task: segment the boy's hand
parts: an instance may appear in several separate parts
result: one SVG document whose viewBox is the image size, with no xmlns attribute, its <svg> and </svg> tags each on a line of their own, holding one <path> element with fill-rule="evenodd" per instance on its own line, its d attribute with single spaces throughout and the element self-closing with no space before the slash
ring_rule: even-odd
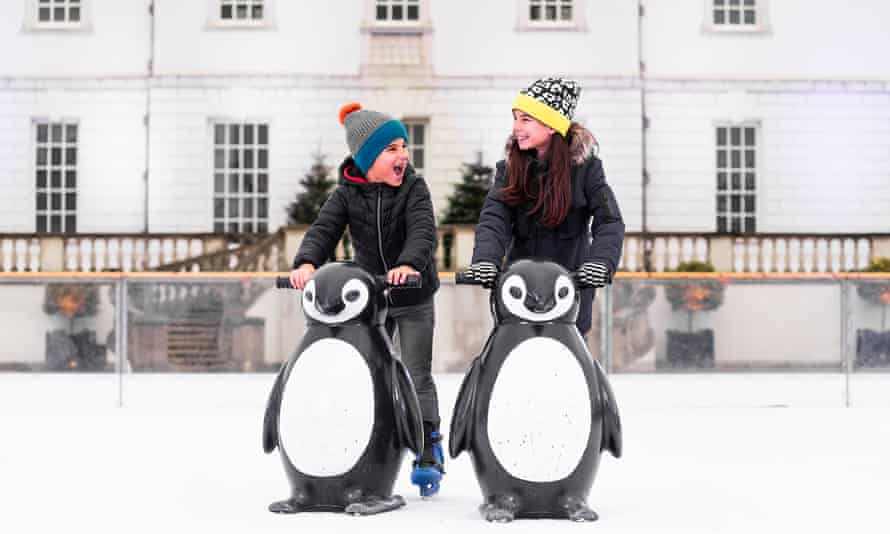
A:
<svg viewBox="0 0 890 534">
<path fill-rule="evenodd" d="M 420 275 L 413 267 L 406 265 L 402 265 L 390 270 L 387 274 L 387 282 L 391 285 L 403 285 L 409 275 Z"/>
<path fill-rule="evenodd" d="M 313 264 L 305 263 L 298 268 L 291 271 L 290 276 L 291 284 L 296 288 L 302 290 L 308 282 L 316 270 Z"/>
</svg>

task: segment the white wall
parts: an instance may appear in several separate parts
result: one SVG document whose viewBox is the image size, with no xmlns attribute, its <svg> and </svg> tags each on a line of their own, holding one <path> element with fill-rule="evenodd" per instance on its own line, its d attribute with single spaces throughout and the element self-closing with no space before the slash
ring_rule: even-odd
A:
<svg viewBox="0 0 890 534">
<path fill-rule="evenodd" d="M 760 124 L 757 184 L 757 230 L 761 232 L 885 232 L 890 225 L 890 99 L 887 93 L 831 87 L 824 89 L 808 86 L 803 93 L 786 84 L 746 91 L 735 85 L 657 84 L 647 95 L 647 110 L 651 123 L 648 139 L 648 164 L 651 180 L 649 191 L 649 226 L 652 231 L 712 232 L 716 230 L 716 187 L 715 126 L 722 121 L 754 121 Z"/>
<path fill-rule="evenodd" d="M 212 22 L 220 3 L 213 0 L 156 0 L 156 74 L 193 76 L 231 74 L 323 74 L 328 75 L 357 74 L 360 63 L 360 24 L 364 16 L 364 3 L 359 0 L 324 0 L 323 4 L 304 0 L 266 0 L 271 16 L 270 25 L 258 28 L 224 28 Z"/>
<path fill-rule="evenodd" d="M 529 78 L 527 83 L 547 74 L 560 75 L 635 76 L 637 71 L 637 3 L 624 0 L 582 0 L 586 31 L 517 31 L 518 9 L 526 3 L 515 0 L 480 1 L 468 0 L 430 1 L 433 30 L 433 64 L 435 74 L 449 76 L 478 76 L 523 75 Z"/>
<path fill-rule="evenodd" d="M 703 29 L 711 0 L 646 0 L 644 23 L 644 58 L 649 76 L 659 78 L 801 79 L 887 80 L 890 76 L 890 33 L 886 29 L 886 21 L 890 19 L 890 4 L 884 0 L 858 0 L 838 5 L 808 0 L 758 0 L 766 9 L 770 30 L 762 33 L 743 33 L 711 32 Z"/>
<path fill-rule="evenodd" d="M 27 7 L 35 2 L 20 0 L 5 0 L 3 4 L 3 15 L 0 19 L 0 57 L 0 76 L 19 77 L 104 77 L 141 76 L 146 73 L 148 64 L 150 23 L 147 0 L 91 0 L 82 3 L 86 9 L 83 28 L 75 30 L 34 30 Z"/>
</svg>

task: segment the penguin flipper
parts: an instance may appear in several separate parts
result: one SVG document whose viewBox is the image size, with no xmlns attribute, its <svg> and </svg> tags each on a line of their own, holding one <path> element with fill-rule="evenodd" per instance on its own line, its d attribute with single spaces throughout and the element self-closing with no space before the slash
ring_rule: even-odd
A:
<svg viewBox="0 0 890 534">
<path fill-rule="evenodd" d="M 601 401 L 603 404 L 603 436 L 601 450 L 607 450 L 616 458 L 620 458 L 622 454 L 622 437 L 621 424 L 616 400 L 609 382 L 603 369 L 598 361 L 594 361 L 594 364 Z"/>
<path fill-rule="evenodd" d="M 421 411 L 415 388 L 408 372 L 402 361 L 397 358 L 393 358 L 391 368 L 392 396 L 398 441 L 402 446 L 411 450 L 417 455 L 421 454 L 423 447 L 423 427 Z"/>
<path fill-rule="evenodd" d="M 453 412 L 449 440 L 449 453 L 451 458 L 455 458 L 463 451 L 469 449 L 473 424 L 472 420 L 474 411 L 475 396 L 482 356 L 474 359 L 463 380 L 458 393 Z"/>
<path fill-rule="evenodd" d="M 284 378 L 287 365 L 286 361 L 282 366 L 277 376 L 272 389 L 266 406 L 263 424 L 263 449 L 266 454 L 271 453 L 277 447 L 279 434 L 278 422 L 283 391 Z"/>
</svg>

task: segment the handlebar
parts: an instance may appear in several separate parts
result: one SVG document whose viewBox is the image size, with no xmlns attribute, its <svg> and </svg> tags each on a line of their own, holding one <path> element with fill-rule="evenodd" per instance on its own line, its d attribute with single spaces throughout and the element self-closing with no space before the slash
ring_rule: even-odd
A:
<svg viewBox="0 0 890 534">
<path fill-rule="evenodd" d="M 482 282 L 475 279 L 470 271 L 459 271 L 455 273 L 455 284 L 462 285 L 470 285 L 483 286 Z M 577 272 L 571 272 L 570 277 L 576 289 L 585 289 L 591 287 L 580 282 Z M 497 281 L 501 274 L 499 272 L 495 279 L 494 285 L 497 286 Z"/>
<path fill-rule="evenodd" d="M 389 284 L 387 281 L 385 276 L 378 275 L 374 277 L 377 282 L 388 288 L 394 287 L 405 288 L 418 288 L 422 287 L 422 283 L 420 275 L 408 275 L 404 284 Z M 291 283 L 290 278 L 278 276 L 275 280 L 275 287 L 279 289 L 295 289 Z"/>
</svg>

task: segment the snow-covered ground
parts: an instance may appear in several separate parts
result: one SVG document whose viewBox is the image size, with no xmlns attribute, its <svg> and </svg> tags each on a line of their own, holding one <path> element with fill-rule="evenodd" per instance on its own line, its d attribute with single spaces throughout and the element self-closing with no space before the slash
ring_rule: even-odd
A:
<svg viewBox="0 0 890 534">
<path fill-rule="evenodd" d="M 324 513 L 279 516 L 266 511 L 268 503 L 288 496 L 288 486 L 277 454 L 263 455 L 260 443 L 261 418 L 274 375 L 112 375 L 0 374 L 0 504 L 0 531 L 11 533 L 40 532 L 211 532 L 215 533 L 286 532 L 464 532 L 597 531 L 615 534 L 652 532 L 703 533 L 887 533 L 890 529 L 887 506 L 890 483 L 890 374 L 855 374 L 851 380 L 850 408 L 845 408 L 845 376 L 837 374 L 731 374 L 615 375 L 611 377 L 624 425 L 625 456 L 620 460 L 604 457 L 589 502 L 600 515 L 598 523 L 584 524 L 545 520 L 520 520 L 508 525 L 488 525 L 476 511 L 481 497 L 467 455 L 450 462 L 440 496 L 422 501 L 408 482 L 408 466 L 404 467 L 395 490 L 409 501 L 405 508 L 380 516 L 360 518 Z M 437 376 L 446 429 L 460 375 Z M 124 408 L 116 407 L 121 385 Z"/>
</svg>

